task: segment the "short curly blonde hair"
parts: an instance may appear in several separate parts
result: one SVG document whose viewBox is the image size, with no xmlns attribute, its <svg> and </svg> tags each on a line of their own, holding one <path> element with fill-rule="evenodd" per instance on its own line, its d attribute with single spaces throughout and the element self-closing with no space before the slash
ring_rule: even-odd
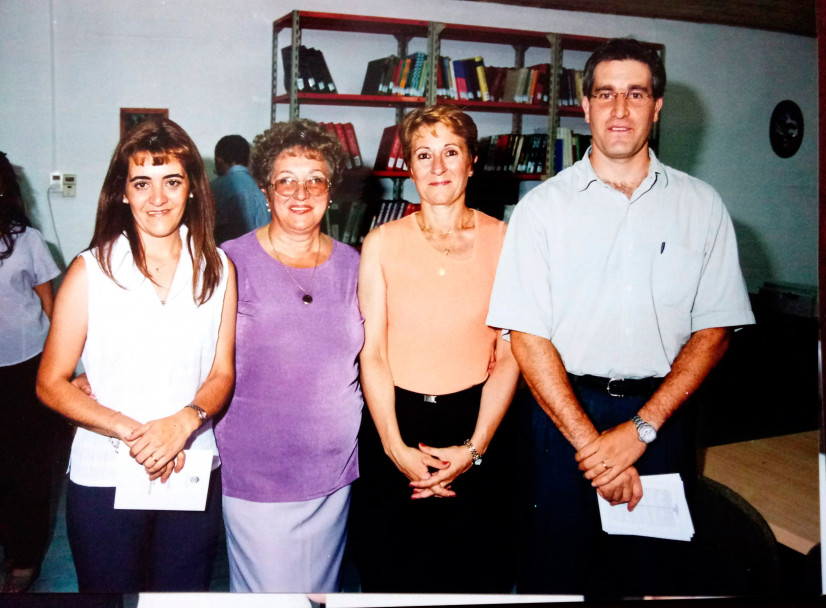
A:
<svg viewBox="0 0 826 608">
<path fill-rule="evenodd" d="M 283 122 L 275 123 L 268 129 L 254 138 L 250 158 L 250 167 L 252 175 L 262 188 L 267 186 L 271 180 L 274 162 L 279 155 L 286 151 L 293 151 L 297 154 L 325 161 L 329 172 L 328 178 L 334 186 L 340 183 L 345 162 L 345 152 L 338 138 L 321 125 L 308 119 L 298 119 L 291 122 Z"/>
</svg>

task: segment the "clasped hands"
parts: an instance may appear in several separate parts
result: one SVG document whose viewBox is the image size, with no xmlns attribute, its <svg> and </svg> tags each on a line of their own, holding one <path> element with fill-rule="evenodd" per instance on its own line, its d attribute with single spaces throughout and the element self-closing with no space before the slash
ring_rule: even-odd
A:
<svg viewBox="0 0 826 608">
<path fill-rule="evenodd" d="M 580 449 L 575 456 L 580 469 L 602 497 L 609 501 L 612 506 L 628 502 L 628 511 L 633 510 L 642 498 L 643 492 L 639 475 L 633 464 L 643 455 L 647 445 L 640 441 L 636 427 L 631 420 L 603 432 L 593 441 Z"/>
<path fill-rule="evenodd" d="M 160 479 L 164 484 L 173 472 L 178 473 L 184 468 L 186 456 L 182 449 L 192 431 L 187 431 L 190 416 L 185 410 L 168 417 L 155 420 L 142 424 L 127 416 L 118 412 L 112 412 L 118 419 L 116 423 L 118 430 L 116 435 L 130 450 L 130 456 L 145 468 L 150 480 Z M 72 384 L 93 399 L 96 399 L 85 373 L 72 380 Z"/>
<path fill-rule="evenodd" d="M 464 446 L 451 446 L 443 448 L 435 448 L 419 443 L 418 449 L 405 445 L 393 451 L 391 458 L 402 473 L 411 480 L 409 486 L 414 489 L 410 499 L 421 499 L 434 496 L 444 498 L 455 497 L 456 493 L 451 488 L 452 482 L 461 474 L 467 471 L 472 465 L 472 459 L 469 450 Z"/>
</svg>

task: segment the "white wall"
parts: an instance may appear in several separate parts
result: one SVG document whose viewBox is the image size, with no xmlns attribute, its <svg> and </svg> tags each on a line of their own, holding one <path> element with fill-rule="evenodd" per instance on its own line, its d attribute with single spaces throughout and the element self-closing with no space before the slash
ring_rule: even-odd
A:
<svg viewBox="0 0 826 608">
<path fill-rule="evenodd" d="M 67 261 L 87 245 L 91 236 L 97 195 L 118 136 L 120 107 L 163 107 L 190 133 L 210 165 L 215 142 L 226 133 L 239 133 L 250 139 L 269 125 L 272 21 L 298 6 L 283 0 L 121 0 L 3 0 L 0 8 L 0 147 L 20 170 L 29 188 L 35 218 L 51 243 L 60 242 Z M 664 161 L 708 181 L 720 191 L 731 212 L 741 244 L 742 266 L 752 292 L 766 280 L 816 284 L 817 251 L 816 40 L 811 38 L 712 25 L 512 7 L 455 0 L 380 1 L 368 0 L 303 0 L 300 9 L 398 17 L 604 36 L 629 35 L 665 44 L 669 82 L 662 119 L 661 157 Z M 322 48 L 340 91 L 359 93 L 367 60 L 389 54 L 396 48 L 393 37 L 306 32 L 304 43 Z M 791 159 L 776 158 L 768 144 L 768 120 L 775 103 L 787 98 L 799 103 L 807 128 L 802 149 Z M 321 120 L 354 122 L 367 165 L 372 163 L 382 127 L 393 122 L 393 110 L 303 107 L 302 115 Z M 71 199 L 52 194 L 53 224 L 49 210 L 46 179 L 51 169 L 78 175 L 78 195 Z M 482 135 L 509 131 L 510 117 L 476 114 Z M 488 64 L 505 63 L 501 48 L 482 50 Z M 455 56 L 476 55 L 475 45 L 457 45 L 449 51 Z M 544 126 L 535 120 L 525 124 L 529 129 Z M 286 118 L 287 107 L 279 107 L 279 118 Z M 279 46 L 287 45 L 288 37 L 281 36 Z"/>
</svg>

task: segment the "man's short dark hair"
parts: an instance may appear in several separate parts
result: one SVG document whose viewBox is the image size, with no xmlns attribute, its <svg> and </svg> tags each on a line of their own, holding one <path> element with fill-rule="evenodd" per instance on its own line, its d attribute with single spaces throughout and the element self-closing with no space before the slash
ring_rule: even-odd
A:
<svg viewBox="0 0 826 608">
<path fill-rule="evenodd" d="M 591 95 L 593 91 L 595 67 L 600 63 L 609 61 L 636 60 L 648 66 L 651 72 L 651 83 L 653 98 L 658 99 L 663 97 L 666 84 L 666 71 L 659 53 L 651 47 L 633 38 L 614 38 L 604 43 L 594 51 L 586 63 L 583 75 L 583 89 L 587 95 Z"/>
<path fill-rule="evenodd" d="M 250 145 L 245 138 L 240 135 L 228 135 L 221 138 L 216 145 L 215 150 L 215 159 L 221 158 L 229 164 L 246 166 L 249 164 L 250 152 Z"/>
</svg>

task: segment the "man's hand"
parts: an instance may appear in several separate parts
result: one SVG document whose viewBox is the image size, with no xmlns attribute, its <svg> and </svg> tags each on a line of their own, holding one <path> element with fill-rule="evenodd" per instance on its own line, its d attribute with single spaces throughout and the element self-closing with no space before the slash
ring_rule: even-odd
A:
<svg viewBox="0 0 826 608">
<path fill-rule="evenodd" d="M 584 477 L 592 482 L 593 487 L 600 488 L 613 481 L 640 458 L 645 450 L 646 444 L 640 441 L 635 424 L 630 420 L 611 429 L 605 431 L 596 439 L 579 450 L 575 456 L 580 470 L 584 472 Z"/>
<path fill-rule="evenodd" d="M 628 504 L 628 511 L 632 511 L 640 501 L 643 495 L 643 491 L 640 477 L 635 467 L 631 466 L 616 476 L 614 480 L 604 485 L 597 489 L 598 494 L 610 502 L 611 506 L 615 506 L 624 503 Z"/>
</svg>

